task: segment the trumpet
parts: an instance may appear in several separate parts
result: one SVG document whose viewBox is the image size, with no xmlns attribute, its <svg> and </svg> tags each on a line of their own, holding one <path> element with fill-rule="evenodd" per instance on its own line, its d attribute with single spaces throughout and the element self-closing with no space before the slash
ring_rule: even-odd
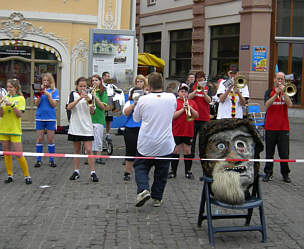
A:
<svg viewBox="0 0 304 249">
<path fill-rule="evenodd" d="M 189 99 L 185 97 L 185 96 L 183 96 L 184 106 L 186 106 L 185 110 L 187 122 L 188 121 L 190 122 L 194 120 L 193 115 L 192 117 L 190 106 L 188 100 Z"/>
<path fill-rule="evenodd" d="M 294 96 L 297 92 L 297 88 L 296 85 L 290 82 L 288 82 L 284 87 L 283 92 L 290 97 Z"/>
<path fill-rule="evenodd" d="M 85 97 L 87 105 L 90 107 L 92 107 L 94 104 L 93 99 L 93 95 L 91 99 L 88 95 L 88 91 L 84 90 L 83 89 L 83 93 L 85 93 L 87 97 L 86 99 Z"/>
</svg>

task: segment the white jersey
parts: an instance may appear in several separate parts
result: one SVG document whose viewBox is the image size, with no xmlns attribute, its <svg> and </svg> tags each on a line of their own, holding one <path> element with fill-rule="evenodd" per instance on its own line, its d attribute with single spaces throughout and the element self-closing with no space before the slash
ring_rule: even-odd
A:
<svg viewBox="0 0 304 249">
<path fill-rule="evenodd" d="M 93 126 L 90 111 L 85 99 L 83 97 L 76 105 L 71 111 L 71 115 L 68 133 L 69 134 L 81 136 L 92 136 L 94 135 L 93 130 Z M 74 101 L 81 97 L 79 95 L 77 92 L 73 92 L 74 97 Z M 89 97 L 92 98 L 92 94 L 88 94 Z M 69 99 L 68 102 L 66 103 L 69 103 Z"/>
<path fill-rule="evenodd" d="M 172 123 L 173 115 L 176 109 L 177 105 L 175 96 L 173 94 L 164 92 L 158 93 L 150 93 L 139 98 L 138 102 L 135 107 L 133 115 L 134 122 L 138 122 L 142 121 L 138 137 L 137 148 L 138 152 L 142 155 L 147 156 L 163 156 L 171 154 L 175 148 L 175 144 L 172 132 Z"/>
<path fill-rule="evenodd" d="M 232 98 L 231 94 L 228 94 L 227 97 L 224 102 L 219 102 L 218 110 L 217 115 L 217 119 L 230 118 L 232 118 L 231 111 L 232 113 Z M 239 96 L 236 96 L 235 117 L 236 118 L 243 118 L 243 109 L 239 102 Z M 222 80 L 220 83 L 219 87 L 216 94 L 218 96 L 225 93 L 227 88 L 224 85 L 225 80 Z M 243 97 L 245 98 L 249 98 L 249 92 L 247 84 L 244 88 L 240 88 L 239 90 Z"/>
</svg>

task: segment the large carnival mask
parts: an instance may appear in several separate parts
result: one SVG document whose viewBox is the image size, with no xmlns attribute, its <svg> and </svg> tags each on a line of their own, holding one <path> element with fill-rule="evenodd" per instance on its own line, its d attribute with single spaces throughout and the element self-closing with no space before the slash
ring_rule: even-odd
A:
<svg viewBox="0 0 304 249">
<path fill-rule="evenodd" d="M 248 120 L 234 119 L 224 119 L 222 120 L 210 121 L 205 131 L 206 139 L 204 145 L 200 145 L 200 154 L 201 158 L 222 159 L 235 159 L 232 161 L 204 161 L 202 164 L 205 174 L 213 178 L 213 181 L 211 185 L 211 191 L 216 199 L 229 204 L 236 204 L 244 202 L 249 193 L 248 189 L 250 188 L 256 179 L 260 164 L 247 161 L 238 161 L 236 160 L 259 158 L 259 154 L 263 148 L 263 146 L 254 129 Z"/>
</svg>

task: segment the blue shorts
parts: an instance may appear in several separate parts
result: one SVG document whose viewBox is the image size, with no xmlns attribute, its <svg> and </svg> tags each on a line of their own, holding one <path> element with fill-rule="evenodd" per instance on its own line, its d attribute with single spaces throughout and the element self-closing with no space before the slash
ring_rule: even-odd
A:
<svg viewBox="0 0 304 249">
<path fill-rule="evenodd" d="M 36 130 L 56 130 L 57 126 L 56 128 L 56 121 L 37 121 L 36 119 Z"/>
</svg>

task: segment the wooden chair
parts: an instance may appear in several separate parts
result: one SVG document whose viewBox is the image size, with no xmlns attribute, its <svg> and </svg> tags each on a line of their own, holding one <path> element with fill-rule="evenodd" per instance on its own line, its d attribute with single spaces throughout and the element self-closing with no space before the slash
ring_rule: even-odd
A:
<svg viewBox="0 0 304 249">
<path fill-rule="evenodd" d="M 210 186 L 213 180 L 209 177 L 203 176 L 200 180 L 204 182 L 200 206 L 197 226 L 201 227 L 202 221 L 207 218 L 208 225 L 208 229 L 209 243 L 214 246 L 214 234 L 218 232 L 226 232 L 249 231 L 260 231 L 262 234 L 262 241 L 266 243 L 267 237 L 266 230 L 266 226 L 264 214 L 263 203 L 261 195 L 259 180 L 259 176 L 257 176 L 253 185 L 251 188 L 251 198 L 247 200 L 242 204 L 236 205 L 232 205 L 221 202 L 215 199 L 211 194 L 210 190 Z M 213 220 L 218 219 L 235 219 L 244 218 L 246 223 L 242 226 L 236 226 L 214 227 L 213 224 Z M 211 210 L 211 205 L 215 205 L 226 209 L 243 210 L 247 210 L 247 213 L 231 214 L 213 214 Z M 253 208 L 259 208 L 260 225 L 250 225 L 251 217 L 252 219 Z M 206 215 L 204 215 L 205 208 L 206 206 Z"/>
</svg>

